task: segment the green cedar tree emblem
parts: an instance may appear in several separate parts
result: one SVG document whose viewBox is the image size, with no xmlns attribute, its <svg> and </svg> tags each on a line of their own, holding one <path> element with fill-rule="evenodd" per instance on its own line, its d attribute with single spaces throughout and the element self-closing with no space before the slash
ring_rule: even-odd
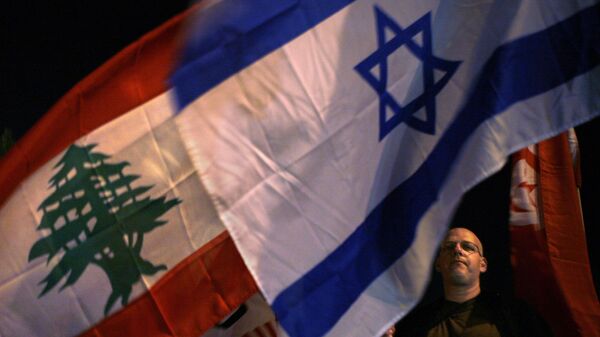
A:
<svg viewBox="0 0 600 337">
<path fill-rule="evenodd" d="M 178 198 L 167 200 L 165 196 L 155 199 L 141 196 L 153 186 L 132 187 L 132 183 L 140 176 L 124 174 L 124 169 L 130 163 L 124 162 L 114 164 L 105 162 L 110 157 L 102 153 L 91 151 L 97 144 L 91 144 L 83 147 L 72 145 L 54 168 L 59 170 L 49 181 L 50 186 L 54 191 L 41 204 L 38 208 L 43 214 L 37 230 L 43 230 L 50 233 L 33 244 L 29 254 L 29 261 L 41 256 L 47 255 L 47 263 L 61 252 L 60 261 L 39 284 L 46 284 L 39 296 L 43 296 L 64 278 L 67 278 L 60 290 L 76 283 L 89 264 L 99 266 L 108 277 L 112 290 L 104 309 L 105 316 L 120 297 L 123 306 L 127 304 L 134 284 L 141 281 L 141 275 L 152 275 L 161 270 L 167 270 L 165 265 L 155 265 L 140 256 L 145 234 L 167 222 L 158 219 L 171 208 L 181 202 Z"/>
</svg>

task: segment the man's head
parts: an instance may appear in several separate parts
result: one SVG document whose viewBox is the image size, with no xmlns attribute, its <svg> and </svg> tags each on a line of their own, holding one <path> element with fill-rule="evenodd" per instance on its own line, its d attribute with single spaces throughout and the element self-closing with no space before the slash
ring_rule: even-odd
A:
<svg viewBox="0 0 600 337">
<path fill-rule="evenodd" d="M 483 255 L 483 248 L 481 242 L 474 233 L 465 228 L 453 228 L 447 234 L 441 244 L 440 251 L 435 263 L 435 267 L 442 275 L 445 288 L 452 287 L 476 287 L 479 291 L 479 282 L 480 274 L 487 270 L 487 262 Z"/>
</svg>

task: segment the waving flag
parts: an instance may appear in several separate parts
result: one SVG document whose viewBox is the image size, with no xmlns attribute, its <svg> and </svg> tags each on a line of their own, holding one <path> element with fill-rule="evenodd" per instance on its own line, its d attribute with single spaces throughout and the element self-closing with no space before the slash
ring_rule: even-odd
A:
<svg viewBox="0 0 600 337">
<path fill-rule="evenodd" d="M 244 259 L 284 329 L 293 337 L 324 336 L 378 336 L 413 306 L 424 291 L 435 249 L 463 192 L 501 168 L 509 153 L 599 115 L 599 5 L 593 1 L 520 1 L 367 1 L 331 0 L 259 1 L 218 1 L 197 16 L 192 26 L 181 64 L 173 77 L 180 114 L 175 119 L 193 162 Z"/>
<path fill-rule="evenodd" d="M 516 292 L 520 297 L 529 301 L 547 321 L 557 337 L 565 336 L 600 336 L 600 306 L 593 282 L 579 201 L 577 160 L 578 156 L 577 142 L 574 131 L 570 131 L 521 150 L 513 155 L 513 173 L 511 193 L 510 229 L 511 237 L 511 259 L 513 263 Z"/>
<path fill-rule="evenodd" d="M 188 14 L 173 19 L 127 48 L 85 79 L 64 96 L 0 163 L 0 253 L 2 260 L 0 271 L 0 336 L 199 336 L 212 327 L 256 292 L 256 287 L 219 218 L 183 146 L 173 119 L 174 111 L 167 79 L 177 53 L 177 43 L 183 21 Z"/>
</svg>

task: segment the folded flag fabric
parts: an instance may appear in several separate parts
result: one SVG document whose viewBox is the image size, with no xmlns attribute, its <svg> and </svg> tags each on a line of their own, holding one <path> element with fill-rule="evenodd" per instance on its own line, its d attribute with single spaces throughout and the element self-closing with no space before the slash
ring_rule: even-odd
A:
<svg viewBox="0 0 600 337">
<path fill-rule="evenodd" d="M 251 272 L 286 332 L 292 337 L 325 336 L 378 336 L 414 306 L 425 289 L 433 256 L 462 193 L 502 167 L 509 153 L 599 115 L 599 4 L 594 1 L 380 1 L 316 0 L 262 1 L 233 0 L 214 2 L 191 23 L 181 63 L 172 77 L 179 112 L 176 123 L 192 161 Z"/>
<path fill-rule="evenodd" d="M 530 302 L 545 319 L 552 328 L 555 336 L 600 336 L 600 305 L 594 286 L 590 265 L 578 190 L 579 178 L 577 163 L 579 156 L 577 140 L 572 129 L 567 132 L 521 150 L 512 155 L 513 165 L 510 218 L 511 256 L 514 271 L 515 289 L 518 296 Z"/>
<path fill-rule="evenodd" d="M 183 22 L 189 13 L 173 19 L 130 46 L 85 79 L 64 96 L 0 163 L 0 253 L 3 262 L 0 271 L 0 336 L 201 336 L 256 292 L 257 288 L 236 250 L 186 152 L 173 119 L 174 107 L 167 80 L 177 54 L 177 43 Z"/>
</svg>

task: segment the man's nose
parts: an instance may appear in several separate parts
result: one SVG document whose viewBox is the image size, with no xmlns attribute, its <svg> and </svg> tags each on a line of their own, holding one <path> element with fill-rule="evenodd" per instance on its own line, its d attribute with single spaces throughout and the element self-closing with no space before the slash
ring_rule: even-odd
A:
<svg viewBox="0 0 600 337">
<path fill-rule="evenodd" d="M 462 248 L 460 244 L 458 242 L 454 244 L 454 253 L 460 255 L 465 255 L 466 253 Z"/>
</svg>

